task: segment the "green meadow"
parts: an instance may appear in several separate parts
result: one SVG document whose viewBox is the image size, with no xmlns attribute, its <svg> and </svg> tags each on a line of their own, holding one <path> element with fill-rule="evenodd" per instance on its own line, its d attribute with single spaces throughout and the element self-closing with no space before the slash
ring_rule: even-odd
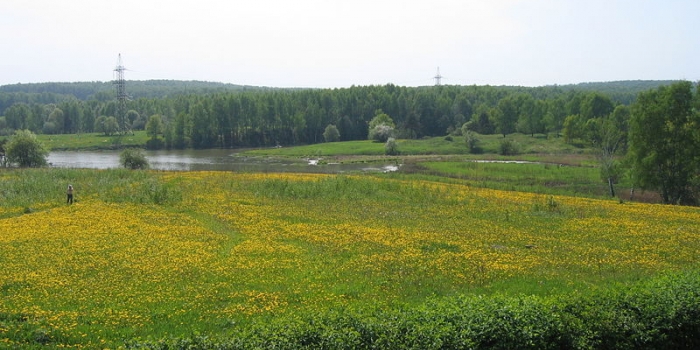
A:
<svg viewBox="0 0 700 350">
<path fill-rule="evenodd" d="M 109 149 L 119 149 L 125 147 L 143 147 L 148 139 L 145 131 L 135 131 L 135 132 L 123 135 L 106 135 L 102 133 L 63 134 L 50 135 L 44 134 L 37 135 L 38 140 L 42 142 L 48 149 L 57 151 L 64 150 L 86 150 Z"/>
<path fill-rule="evenodd" d="M 1 169 L 0 177 L 0 348 L 217 349 L 662 349 L 700 347 L 700 278 L 697 255 L 700 250 L 700 209 L 653 204 L 653 195 L 629 200 L 629 179 L 618 180 L 618 197 L 610 198 L 589 149 L 548 146 L 546 138 L 514 135 L 523 152 L 518 156 L 498 156 L 488 150 L 497 148 L 501 138 L 484 137 L 484 153 L 475 155 L 455 151 L 463 142 L 441 138 L 400 142 L 399 172 L 382 174 L 327 174 L 187 172 L 69 169 Z M 286 148 L 247 150 L 246 154 L 276 157 L 316 157 L 330 161 L 371 161 L 383 157 L 383 144 L 359 141 Z M 89 139 L 65 148 L 93 149 L 101 136 L 75 135 L 51 140 L 67 146 L 74 139 Z M 76 186 L 75 204 L 65 205 L 65 183 Z M 505 161 L 526 160 L 534 163 L 476 162 L 485 159 Z"/>
<path fill-rule="evenodd" d="M 534 136 L 519 134 L 513 134 L 504 139 L 502 135 L 479 135 L 479 145 L 481 149 L 480 154 L 470 154 L 462 136 L 437 137 L 414 140 L 403 139 L 397 140 L 399 155 L 404 156 L 437 155 L 469 155 L 475 158 L 491 158 L 498 154 L 500 142 L 505 139 L 515 142 L 521 157 L 568 155 L 591 154 L 591 150 L 584 147 L 566 144 L 563 139 L 555 136 L 539 134 Z M 304 146 L 272 148 L 246 151 L 248 153 L 257 155 L 280 156 L 307 157 L 356 156 L 384 156 L 384 144 L 368 140 L 342 142 L 322 143 Z"/>
</svg>

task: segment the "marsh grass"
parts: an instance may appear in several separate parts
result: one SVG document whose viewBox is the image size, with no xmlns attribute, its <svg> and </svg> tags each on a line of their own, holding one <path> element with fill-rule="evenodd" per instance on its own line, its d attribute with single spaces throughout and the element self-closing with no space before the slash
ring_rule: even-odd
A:
<svg viewBox="0 0 700 350">
<path fill-rule="evenodd" d="M 163 182 L 155 173 L 122 169 L 97 170 L 79 169 L 13 169 L 0 171 L 0 206 L 7 209 L 16 208 L 21 208 L 25 211 L 33 211 L 37 208 L 51 208 L 66 204 L 66 187 L 71 183 L 75 189 L 74 202 L 97 198 L 102 201 L 116 203 L 145 203 L 164 204 L 181 200 L 182 194 L 175 179 L 171 182 Z"/>
<path fill-rule="evenodd" d="M 248 189 L 263 197 L 293 199 L 317 199 L 343 201 L 362 200 L 371 199 L 384 202 L 389 206 L 391 202 L 408 200 L 423 201 L 433 197 L 440 196 L 440 192 L 423 191 L 423 186 L 407 181 L 377 181 L 371 177 L 351 176 L 332 176 L 330 177 L 312 177 L 303 181 L 284 179 L 279 179 L 272 177 L 263 181 L 252 183 Z"/>
<path fill-rule="evenodd" d="M 594 167 L 569 166 L 549 163 L 539 164 L 528 164 L 489 162 L 467 161 L 420 162 L 419 166 L 423 168 L 416 170 L 417 173 L 424 173 L 460 179 L 465 183 L 473 186 L 496 189 L 547 194 L 558 194 L 576 196 L 587 196 L 599 198 L 609 198 L 607 184 L 600 177 L 599 169 Z M 632 187 L 629 177 L 622 177 L 616 186 L 622 195 L 626 195 L 628 191 L 623 191 Z"/>
</svg>

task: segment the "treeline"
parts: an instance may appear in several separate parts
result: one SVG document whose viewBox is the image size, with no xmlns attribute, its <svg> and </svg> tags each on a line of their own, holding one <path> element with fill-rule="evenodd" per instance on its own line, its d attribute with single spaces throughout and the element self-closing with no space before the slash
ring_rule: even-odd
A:
<svg viewBox="0 0 700 350">
<path fill-rule="evenodd" d="M 576 116 L 569 126 L 568 135 L 574 138 L 583 132 L 575 129 L 589 119 L 610 114 L 616 106 L 634 97 L 616 100 L 601 92 L 552 86 L 532 88 L 519 87 L 464 86 L 402 87 L 393 85 L 352 87 L 339 89 L 262 89 L 217 85 L 197 85 L 190 94 L 185 90 L 170 90 L 172 95 L 134 98 L 126 101 L 125 112 L 119 115 L 119 107 L 112 90 L 100 90 L 98 83 L 90 89 L 81 85 L 59 84 L 52 89 L 37 84 L 20 92 L 5 86 L 0 89 L 0 101 L 5 104 L 11 103 L 0 118 L 0 134 L 10 135 L 14 130 L 25 129 L 44 134 L 100 132 L 110 134 L 144 129 L 152 116 L 161 120 L 154 136 L 163 141 L 152 145 L 176 148 L 224 148 L 308 144 L 322 142 L 326 126 L 333 125 L 338 129 L 341 141 L 367 139 L 369 121 L 381 112 L 388 115 L 396 126 L 396 137 L 401 138 L 420 138 L 428 136 L 440 136 L 461 131 L 464 127 L 479 134 L 542 133 L 560 133 L 565 129 L 567 117 Z M 148 81 L 137 85 L 129 81 L 127 92 L 132 96 L 141 88 L 148 90 Z M 27 101 L 17 101 L 22 93 Z M 87 96 L 88 91 L 98 91 Z"/>
<path fill-rule="evenodd" d="M 660 86 L 672 85 L 676 81 L 668 80 L 663 81 L 649 80 L 634 80 L 632 81 L 595 82 L 582 83 L 569 85 L 562 85 L 561 88 L 565 90 L 592 91 L 599 92 L 609 96 L 614 101 L 621 104 L 628 105 L 633 103 L 639 93 L 657 88 Z"/>
<path fill-rule="evenodd" d="M 14 103 L 20 102 L 29 103 L 36 102 L 40 100 L 44 103 L 55 103 L 71 97 L 81 100 L 97 99 L 103 101 L 115 98 L 115 90 L 113 82 L 60 82 L 12 84 L 0 86 L 0 113 Z M 178 95 L 219 93 L 226 92 L 261 90 L 272 90 L 276 88 L 241 85 L 202 81 L 163 80 L 128 80 L 127 85 L 128 94 L 132 99 L 145 98 L 159 98 Z M 595 82 L 551 86 L 567 91 L 571 90 L 584 91 L 596 91 L 609 95 L 616 103 L 627 104 L 631 103 L 639 92 L 645 91 L 656 88 L 662 85 L 670 85 L 674 81 L 642 80 L 629 81 Z"/>
<path fill-rule="evenodd" d="M 116 98 L 114 82 L 51 82 L 49 83 L 37 83 L 13 84 L 0 86 L 0 114 L 14 103 L 58 103 L 73 98 L 84 101 L 91 100 L 108 101 Z M 269 90 L 270 88 L 200 81 L 156 80 L 146 80 L 144 81 L 127 81 L 128 94 L 131 99 L 146 98 L 162 98 L 170 96 L 193 94 L 206 94 L 241 91 L 262 90 Z"/>
</svg>

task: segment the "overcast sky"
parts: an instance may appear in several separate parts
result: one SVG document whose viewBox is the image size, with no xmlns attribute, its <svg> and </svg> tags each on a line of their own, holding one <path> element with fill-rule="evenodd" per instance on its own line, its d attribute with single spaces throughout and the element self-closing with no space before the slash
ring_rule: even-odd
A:
<svg viewBox="0 0 700 350">
<path fill-rule="evenodd" d="M 0 84 L 44 82 L 107 81 L 114 79 L 114 69 L 121 54 L 127 80 L 171 79 L 212 81 L 246 85 L 280 87 L 348 87 L 354 85 L 382 85 L 388 83 L 407 86 L 432 85 L 439 66 L 443 85 L 515 85 L 530 86 L 623 80 L 700 79 L 700 0 L 325 0 L 109 0 L 0 0 Z"/>
</svg>

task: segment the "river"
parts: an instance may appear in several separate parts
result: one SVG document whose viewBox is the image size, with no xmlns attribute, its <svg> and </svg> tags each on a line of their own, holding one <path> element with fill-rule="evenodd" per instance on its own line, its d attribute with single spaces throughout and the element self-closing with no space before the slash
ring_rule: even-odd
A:
<svg viewBox="0 0 700 350">
<path fill-rule="evenodd" d="M 309 159 L 290 159 L 284 158 L 242 156 L 234 150 L 209 149 L 207 150 L 173 150 L 143 151 L 152 169 L 176 171 L 226 171 L 249 172 L 301 172 L 324 173 L 367 172 L 388 172 L 398 170 L 399 166 L 393 162 L 365 163 L 332 163 L 326 164 L 317 158 Z M 119 160 L 120 151 L 58 151 L 49 153 L 48 162 L 52 167 L 67 168 L 82 168 L 103 169 L 116 168 L 120 167 Z"/>
</svg>

